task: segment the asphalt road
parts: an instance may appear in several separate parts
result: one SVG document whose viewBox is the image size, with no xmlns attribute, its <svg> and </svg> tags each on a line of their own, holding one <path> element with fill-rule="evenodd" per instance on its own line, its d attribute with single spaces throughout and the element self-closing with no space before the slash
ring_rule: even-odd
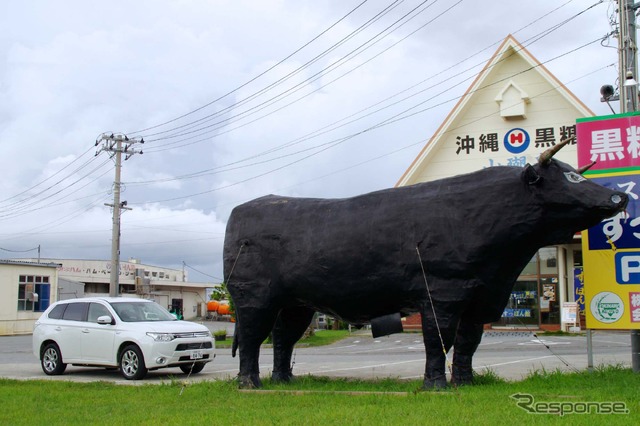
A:
<svg viewBox="0 0 640 426">
<path fill-rule="evenodd" d="M 294 374 L 299 376 L 309 374 L 334 377 L 373 378 L 388 377 L 406 379 L 423 377 L 425 358 L 421 333 L 404 333 L 373 339 L 369 333 L 360 331 L 335 344 L 321 347 L 298 347 L 294 353 Z M 510 380 L 518 380 L 537 370 L 582 370 L 587 368 L 587 348 L 585 335 L 537 337 L 528 332 L 487 332 L 474 358 L 474 369 L 479 372 L 489 369 L 501 377 Z M 38 359 L 31 353 L 31 335 L 23 336 L 0 336 L 0 377 L 23 379 L 67 380 L 86 382 L 101 380 L 125 384 L 160 383 L 177 379 L 185 381 L 186 377 L 176 368 L 151 371 L 144 381 L 134 382 L 124 380 L 116 370 L 108 371 L 104 369 L 69 366 L 63 376 L 47 376 L 42 372 Z M 629 333 L 596 331 L 593 335 L 594 366 L 611 364 L 629 366 L 631 361 L 631 347 Z M 231 358 L 231 349 L 217 349 L 214 361 L 208 364 L 200 374 L 189 377 L 189 381 L 211 380 L 234 378 L 238 372 L 238 358 Z M 267 377 L 272 369 L 272 348 L 264 347 L 261 352 L 260 367 L 262 376 Z M 232 324 L 205 322 L 213 330 L 226 327 L 232 330 Z"/>
</svg>

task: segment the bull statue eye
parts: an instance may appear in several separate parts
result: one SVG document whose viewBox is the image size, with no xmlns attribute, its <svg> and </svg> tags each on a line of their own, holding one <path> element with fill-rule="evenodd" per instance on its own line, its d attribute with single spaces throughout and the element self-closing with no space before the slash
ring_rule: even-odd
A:
<svg viewBox="0 0 640 426">
<path fill-rule="evenodd" d="M 587 179 L 578 173 L 576 172 L 564 172 L 564 174 L 567 180 L 572 183 L 579 183 L 584 181 L 587 180 Z"/>
</svg>

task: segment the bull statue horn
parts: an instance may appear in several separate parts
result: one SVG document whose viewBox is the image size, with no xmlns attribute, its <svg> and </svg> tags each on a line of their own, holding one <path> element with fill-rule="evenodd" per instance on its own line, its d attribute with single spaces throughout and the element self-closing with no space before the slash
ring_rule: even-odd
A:
<svg viewBox="0 0 640 426">
<path fill-rule="evenodd" d="M 595 162 L 597 161 L 592 161 L 591 163 L 584 166 L 576 170 L 581 175 L 588 170 L 597 163 Z"/>
<path fill-rule="evenodd" d="M 575 140 L 575 136 L 573 136 L 563 140 L 554 146 L 553 146 L 546 150 L 540 155 L 539 160 L 539 165 L 543 165 L 547 164 L 556 153 L 562 148 L 566 145 Z"/>
</svg>

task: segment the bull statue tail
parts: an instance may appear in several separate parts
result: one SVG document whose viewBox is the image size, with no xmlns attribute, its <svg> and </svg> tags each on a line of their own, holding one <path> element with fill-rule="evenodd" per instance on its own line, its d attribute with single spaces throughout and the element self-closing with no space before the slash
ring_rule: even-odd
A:
<svg viewBox="0 0 640 426">
<path fill-rule="evenodd" d="M 238 337 L 237 333 L 234 332 L 234 337 L 232 347 L 232 357 L 235 357 L 238 347 Z"/>
</svg>

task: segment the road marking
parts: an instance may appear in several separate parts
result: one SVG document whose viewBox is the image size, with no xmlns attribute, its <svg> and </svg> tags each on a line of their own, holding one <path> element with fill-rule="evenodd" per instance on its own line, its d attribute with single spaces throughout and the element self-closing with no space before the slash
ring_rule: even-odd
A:
<svg viewBox="0 0 640 426">
<path fill-rule="evenodd" d="M 506 365 L 519 363 L 539 360 L 549 358 L 554 358 L 554 355 L 547 355 L 549 356 L 544 356 L 519 360 L 493 364 L 479 367 L 474 367 L 474 370 L 483 369 L 488 369 L 493 367 L 497 367 Z M 402 379 L 412 379 L 425 377 L 422 375 L 417 375 L 415 376 L 406 376 L 400 378 Z M 448 377 L 450 375 L 449 371 L 445 371 Z"/>
<path fill-rule="evenodd" d="M 491 345 L 500 344 L 504 343 L 504 341 L 498 341 L 496 342 L 480 343 L 479 347 L 480 346 L 487 346 Z"/>
<path fill-rule="evenodd" d="M 374 352 L 385 351 L 410 350 L 423 350 L 424 346 L 419 347 L 417 348 L 413 346 L 385 346 L 385 347 L 373 349 L 359 348 L 357 351 L 347 352 L 347 354 L 365 354 Z"/>
<path fill-rule="evenodd" d="M 354 347 L 358 346 L 354 344 L 351 345 L 341 346 L 333 348 L 331 349 L 341 349 L 353 347 Z"/>
<path fill-rule="evenodd" d="M 332 372 L 341 371 L 346 371 L 366 369 L 385 367 L 395 365 L 418 362 L 424 363 L 424 359 L 422 358 L 420 359 L 403 361 L 391 363 L 386 363 L 354 367 L 348 367 L 335 369 L 310 371 L 304 374 L 311 374 Z"/>
<path fill-rule="evenodd" d="M 629 343 L 619 342 L 613 341 L 601 340 L 593 339 L 593 342 L 596 343 L 605 343 L 614 344 L 623 347 L 632 345 Z"/>
<path fill-rule="evenodd" d="M 553 358 L 556 356 L 554 355 L 547 355 L 549 356 L 545 356 L 530 358 L 519 360 L 506 362 L 493 364 L 479 367 L 475 367 L 474 369 L 488 368 L 506 365 L 532 361 L 549 358 Z"/>
<path fill-rule="evenodd" d="M 528 342 L 517 343 L 519 344 L 517 345 L 545 345 L 549 346 L 556 345 L 568 345 L 572 343 L 570 342 L 557 342 L 539 339 L 535 339 Z"/>
</svg>

